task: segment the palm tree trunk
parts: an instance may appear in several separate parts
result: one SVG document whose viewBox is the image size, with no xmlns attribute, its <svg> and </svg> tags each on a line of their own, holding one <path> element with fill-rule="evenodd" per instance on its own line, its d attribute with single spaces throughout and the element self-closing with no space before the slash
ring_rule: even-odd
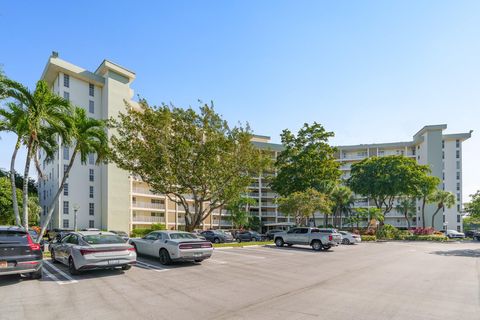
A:
<svg viewBox="0 0 480 320">
<path fill-rule="evenodd" d="M 422 210 L 422 225 L 424 229 L 425 227 L 425 211 L 426 197 L 423 197 Z"/>
<path fill-rule="evenodd" d="M 437 209 L 432 216 L 432 222 L 431 224 L 433 229 L 434 227 L 434 225 L 435 217 L 442 207 L 437 207 Z"/>
<path fill-rule="evenodd" d="M 37 242 L 39 243 L 45 233 L 47 227 L 50 222 L 51 219 L 55 208 L 55 204 L 57 201 L 60 195 L 63 191 L 65 183 L 68 177 L 70 171 L 73 166 L 76 155 L 78 151 L 76 146 L 75 148 L 67 168 L 67 169 L 64 174 L 60 185 L 59 188 L 56 193 L 55 196 L 50 204 L 47 216 L 44 222 L 43 223 L 40 234 L 38 235 Z"/>
<path fill-rule="evenodd" d="M 33 140 L 31 137 L 28 144 L 28 148 L 26 160 L 23 180 L 23 207 L 22 205 L 23 211 L 23 224 L 25 229 L 28 230 L 29 223 L 28 222 L 28 185 L 29 173 L 31 160 L 32 144 Z"/>
<path fill-rule="evenodd" d="M 22 225 L 19 211 L 18 202 L 16 191 L 15 170 L 15 166 L 16 156 L 18 151 L 20 147 L 20 141 L 21 141 L 20 137 L 18 137 L 13 154 L 11 159 L 10 168 L 10 177 L 12 192 L 12 197 L 13 209 L 15 218 L 15 222 L 17 226 L 21 226 Z"/>
</svg>

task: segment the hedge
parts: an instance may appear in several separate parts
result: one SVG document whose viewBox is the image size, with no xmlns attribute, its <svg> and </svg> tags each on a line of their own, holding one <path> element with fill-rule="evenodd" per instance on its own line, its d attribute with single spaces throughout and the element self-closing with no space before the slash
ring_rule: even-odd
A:
<svg viewBox="0 0 480 320">
<path fill-rule="evenodd" d="M 377 240 L 376 236 L 372 235 L 361 235 L 361 240 L 364 241 L 375 241 Z"/>
<path fill-rule="evenodd" d="M 404 239 L 400 239 L 402 240 L 415 241 L 434 241 L 443 242 L 448 240 L 448 238 L 444 236 L 440 235 L 412 235 L 408 236 L 405 236 Z"/>
<path fill-rule="evenodd" d="M 149 233 L 153 231 L 160 230 L 164 230 L 166 229 L 165 225 L 161 224 L 152 224 L 150 228 L 137 228 L 132 230 L 130 236 L 135 238 L 138 237 L 142 237 Z"/>
</svg>

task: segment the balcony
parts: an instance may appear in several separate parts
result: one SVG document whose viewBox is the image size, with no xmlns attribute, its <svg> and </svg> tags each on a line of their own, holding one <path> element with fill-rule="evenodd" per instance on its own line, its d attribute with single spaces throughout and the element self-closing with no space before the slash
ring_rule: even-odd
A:
<svg viewBox="0 0 480 320">
<path fill-rule="evenodd" d="M 157 194 L 153 193 L 150 189 L 142 187 L 138 187 L 134 186 L 132 189 L 132 193 L 139 194 L 154 196 L 164 196 L 160 194 Z"/>
<path fill-rule="evenodd" d="M 276 212 L 262 212 L 261 215 L 263 217 L 275 217 L 277 216 Z"/>
<path fill-rule="evenodd" d="M 156 203 L 144 202 L 135 201 L 133 202 L 132 203 L 132 208 L 139 209 L 146 209 L 163 210 L 165 209 L 165 205 L 160 203 Z"/>
<path fill-rule="evenodd" d="M 276 207 L 277 205 L 277 204 L 273 202 L 269 202 L 269 201 L 267 202 L 261 202 L 261 206 L 264 207 Z"/>
<path fill-rule="evenodd" d="M 270 192 L 263 192 L 262 195 L 262 197 L 269 198 L 276 198 L 278 195 L 276 193 Z"/>
<path fill-rule="evenodd" d="M 153 216 L 146 216 L 138 215 L 132 217 L 132 221 L 138 223 L 165 223 L 165 217 Z"/>
</svg>

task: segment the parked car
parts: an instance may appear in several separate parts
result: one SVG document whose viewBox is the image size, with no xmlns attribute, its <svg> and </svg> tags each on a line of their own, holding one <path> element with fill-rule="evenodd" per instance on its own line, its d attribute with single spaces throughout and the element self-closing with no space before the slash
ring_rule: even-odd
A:
<svg viewBox="0 0 480 320">
<path fill-rule="evenodd" d="M 245 231 L 237 233 L 237 240 L 238 242 L 247 241 L 261 241 L 265 239 L 265 236 L 263 236 L 257 232 L 255 231 Z"/>
<path fill-rule="evenodd" d="M 63 237 L 60 241 L 55 241 L 50 246 L 51 258 L 53 262 L 60 262 L 68 266 L 69 271 L 72 275 L 76 275 L 81 271 L 95 269 L 100 269 L 121 268 L 128 271 L 132 265 L 136 263 L 136 253 L 135 249 L 132 245 L 128 244 L 120 237 L 110 232 L 88 231 L 81 231 L 79 232 L 72 232 Z"/>
<path fill-rule="evenodd" d="M 475 232 L 472 236 L 473 240 L 475 240 L 480 241 L 480 231 Z"/>
<path fill-rule="evenodd" d="M 49 241 L 53 241 L 54 239 L 58 239 L 57 235 L 60 233 L 63 235 L 64 235 L 69 232 L 71 232 L 74 230 L 72 229 L 68 229 L 54 228 L 56 229 L 49 230 L 47 234 L 47 237 Z"/>
<path fill-rule="evenodd" d="M 209 241 L 200 239 L 198 237 L 191 233 L 179 231 L 169 231 L 164 230 L 160 231 L 154 231 L 139 239 L 130 239 L 129 243 L 133 245 L 138 253 L 159 258 L 160 264 L 167 265 L 175 261 L 191 261 L 200 262 L 211 257 L 213 250 L 212 244 Z"/>
<path fill-rule="evenodd" d="M 474 238 L 475 234 L 478 234 L 480 231 L 476 230 L 468 230 L 463 233 L 465 233 L 465 237 L 472 238 Z"/>
<path fill-rule="evenodd" d="M 446 230 L 446 233 L 445 233 L 448 238 L 465 238 L 465 234 L 457 231 L 455 230 Z"/>
<path fill-rule="evenodd" d="M 339 231 L 339 232 L 342 236 L 342 244 L 347 245 L 351 244 L 360 243 L 361 241 L 361 236 L 357 234 L 354 234 L 350 232 L 346 231 Z"/>
<path fill-rule="evenodd" d="M 203 232 L 203 230 L 193 230 L 195 231 L 190 232 L 198 238 L 202 240 L 206 240 L 204 236 L 200 234 L 202 233 L 200 232 Z"/>
<path fill-rule="evenodd" d="M 43 256 L 40 245 L 34 242 L 29 233 L 23 228 L 15 226 L 0 226 L 0 275 L 21 274 L 26 274 L 35 279 L 41 278 L 42 274 Z"/>
<path fill-rule="evenodd" d="M 233 242 L 234 240 L 234 238 L 231 232 L 227 230 L 218 229 L 216 230 L 212 230 L 223 234 L 225 238 L 225 242 Z"/>
<path fill-rule="evenodd" d="M 117 235 L 123 239 L 124 239 L 126 243 L 128 241 L 130 237 L 129 236 L 126 232 L 122 231 L 117 231 L 111 230 L 108 232 L 110 232 Z"/>
<path fill-rule="evenodd" d="M 332 246 L 336 246 L 340 244 L 342 240 L 342 236 L 334 229 L 324 229 L 305 227 L 301 227 L 297 228 L 293 228 L 286 232 L 282 232 L 274 234 L 274 239 L 276 246 L 281 247 L 286 244 L 289 246 L 296 244 L 305 245 L 310 245 L 313 249 L 317 251 L 330 249 Z"/>
<path fill-rule="evenodd" d="M 273 230 L 269 230 L 266 232 L 266 236 L 268 240 L 273 240 L 274 238 L 274 234 L 281 232 L 284 232 L 284 230 L 280 229 L 271 229 Z"/>
<path fill-rule="evenodd" d="M 207 240 L 213 243 L 222 243 L 230 241 L 233 241 L 233 236 L 232 238 L 228 237 L 227 236 L 226 234 L 218 230 L 206 230 L 208 231 L 203 231 L 199 234 L 202 236 Z"/>
</svg>

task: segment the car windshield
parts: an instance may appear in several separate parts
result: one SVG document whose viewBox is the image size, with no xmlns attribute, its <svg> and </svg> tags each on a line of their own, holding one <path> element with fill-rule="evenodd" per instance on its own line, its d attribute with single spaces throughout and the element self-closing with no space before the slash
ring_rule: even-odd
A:
<svg viewBox="0 0 480 320">
<path fill-rule="evenodd" d="M 126 243 L 123 239 L 116 235 L 115 235 L 114 235 L 94 234 L 96 235 L 86 235 L 82 237 L 83 240 L 89 244 L 113 244 Z"/>
<path fill-rule="evenodd" d="M 259 235 L 259 233 L 258 232 L 252 231 L 251 234 L 254 235 Z"/>
<path fill-rule="evenodd" d="M 189 233 L 172 233 L 171 235 L 170 233 L 170 238 L 173 239 L 196 239 L 198 238 L 194 235 Z"/>
</svg>

